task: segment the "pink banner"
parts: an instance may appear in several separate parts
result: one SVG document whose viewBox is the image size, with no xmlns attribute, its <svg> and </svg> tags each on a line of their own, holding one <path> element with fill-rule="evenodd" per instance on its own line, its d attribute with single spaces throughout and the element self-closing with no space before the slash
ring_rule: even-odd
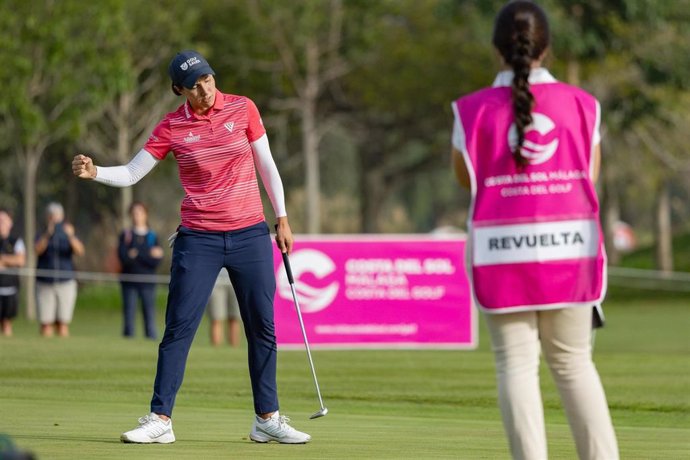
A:
<svg viewBox="0 0 690 460">
<path fill-rule="evenodd" d="M 418 235 L 401 237 L 392 236 L 366 237 L 345 235 L 336 237 L 311 237 L 299 235 L 290 258 L 298 298 L 309 343 L 315 348 L 475 348 L 477 343 L 475 313 L 470 301 L 470 291 L 464 265 L 465 238 Z M 292 348 L 304 346 L 290 287 L 278 248 L 274 256 L 277 285 L 275 304 L 276 336 L 280 348 Z"/>
</svg>

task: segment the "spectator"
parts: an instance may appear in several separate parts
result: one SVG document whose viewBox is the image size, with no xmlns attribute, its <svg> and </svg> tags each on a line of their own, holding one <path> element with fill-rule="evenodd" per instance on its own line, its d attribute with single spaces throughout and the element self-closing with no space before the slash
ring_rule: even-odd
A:
<svg viewBox="0 0 690 460">
<path fill-rule="evenodd" d="M 121 264 L 123 277 L 121 283 L 123 302 L 123 317 L 124 323 L 123 336 L 128 337 L 134 337 L 135 317 L 137 299 L 141 300 L 144 324 L 144 331 L 147 338 L 156 340 L 157 336 L 155 313 L 155 301 L 156 283 L 149 280 L 136 281 L 136 275 L 150 276 L 154 274 L 163 257 L 163 250 L 159 244 L 157 235 L 148 227 L 148 210 L 142 202 L 133 202 L 129 210 L 132 227 L 123 231 L 119 236 L 118 255 Z"/>
<path fill-rule="evenodd" d="M 46 207 L 46 226 L 43 232 L 36 238 L 35 249 L 38 257 L 37 266 L 39 270 L 36 289 L 38 315 L 41 326 L 41 335 L 45 337 L 53 337 L 55 326 L 60 337 L 69 337 L 69 325 L 72 320 L 77 294 L 77 284 L 74 273 L 73 255 L 82 256 L 84 252 L 84 246 L 75 234 L 74 226 L 64 220 L 64 209 L 59 203 L 53 202 Z"/>
<path fill-rule="evenodd" d="M 5 269 L 12 268 L 19 268 L 25 266 L 25 246 L 23 240 L 12 232 L 13 224 L 13 220 L 10 211 L 4 208 L 0 208 L 0 328 L 2 335 L 8 336 L 12 336 L 13 332 L 12 327 L 12 319 L 17 316 L 18 306 L 18 298 L 19 276 L 15 274 L 9 274 L 1 272 Z"/>
<path fill-rule="evenodd" d="M 223 333 L 224 323 L 227 323 L 227 340 L 230 345 L 235 348 L 239 346 L 240 322 L 240 314 L 238 301 L 227 272 L 226 270 L 221 270 L 214 287 L 207 308 L 211 322 L 210 331 L 211 343 L 215 346 L 219 346 L 223 341 Z"/>
</svg>

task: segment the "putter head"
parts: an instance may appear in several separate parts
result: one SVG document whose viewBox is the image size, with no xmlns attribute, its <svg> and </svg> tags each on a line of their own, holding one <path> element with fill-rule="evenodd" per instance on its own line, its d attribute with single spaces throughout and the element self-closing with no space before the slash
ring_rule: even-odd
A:
<svg viewBox="0 0 690 460">
<path fill-rule="evenodd" d="M 328 409 L 325 407 L 322 408 L 317 412 L 310 416 L 310 419 L 313 419 L 325 416 L 328 412 Z"/>
</svg>

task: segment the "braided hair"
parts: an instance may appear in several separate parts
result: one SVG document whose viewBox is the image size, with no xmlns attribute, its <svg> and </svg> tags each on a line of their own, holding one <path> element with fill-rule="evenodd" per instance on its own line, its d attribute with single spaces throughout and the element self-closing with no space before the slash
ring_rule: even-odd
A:
<svg viewBox="0 0 690 460">
<path fill-rule="evenodd" d="M 531 111 L 534 105 L 534 97 L 530 90 L 528 79 L 533 61 L 538 60 L 549 46 L 550 39 L 549 26 L 545 12 L 536 4 L 527 0 L 516 0 L 510 2 L 502 8 L 496 17 L 492 42 L 501 55 L 504 61 L 512 68 L 514 75 L 512 86 L 512 104 L 518 141 L 512 153 L 514 159 L 518 166 L 523 167 L 527 165 L 527 159 L 521 155 L 521 149 L 525 139 L 525 128 L 533 122 Z"/>
</svg>

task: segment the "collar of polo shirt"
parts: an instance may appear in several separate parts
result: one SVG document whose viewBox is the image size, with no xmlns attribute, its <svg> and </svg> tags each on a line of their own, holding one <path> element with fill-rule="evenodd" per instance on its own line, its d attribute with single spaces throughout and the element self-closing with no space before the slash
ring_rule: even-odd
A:
<svg viewBox="0 0 690 460">
<path fill-rule="evenodd" d="M 216 88 L 214 104 L 208 111 L 205 115 L 199 115 L 194 112 L 189 101 L 185 101 L 185 115 L 188 119 L 193 117 L 199 119 L 205 119 L 209 118 L 212 113 L 218 110 L 222 110 L 224 107 L 224 95 L 221 91 Z"/>
</svg>

